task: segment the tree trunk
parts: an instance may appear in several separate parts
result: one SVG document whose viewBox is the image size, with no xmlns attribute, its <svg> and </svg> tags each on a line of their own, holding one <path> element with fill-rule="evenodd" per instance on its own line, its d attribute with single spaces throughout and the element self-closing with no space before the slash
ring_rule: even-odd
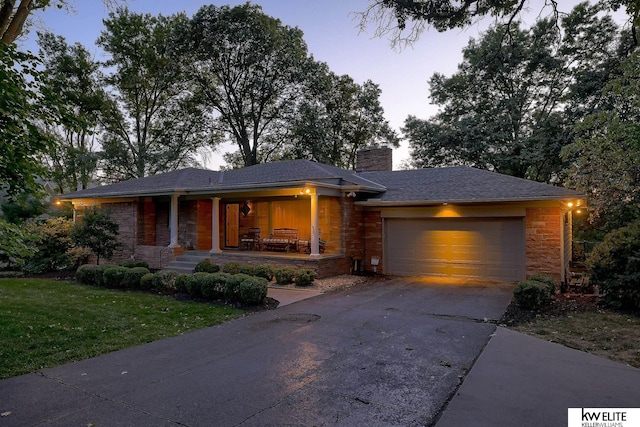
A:
<svg viewBox="0 0 640 427">
<path fill-rule="evenodd" d="M 32 0 L 21 0 L 20 4 L 17 9 L 14 15 L 10 20 L 9 24 L 6 28 L 2 35 L 1 41 L 6 44 L 13 43 L 21 33 L 25 22 L 32 9 Z M 3 7 L 2 13 L 6 12 Z M 11 9 L 13 8 L 13 4 L 11 4 Z M 10 2 L 10 3 L 15 3 L 15 1 Z M 6 3 L 4 6 L 8 6 Z"/>
</svg>

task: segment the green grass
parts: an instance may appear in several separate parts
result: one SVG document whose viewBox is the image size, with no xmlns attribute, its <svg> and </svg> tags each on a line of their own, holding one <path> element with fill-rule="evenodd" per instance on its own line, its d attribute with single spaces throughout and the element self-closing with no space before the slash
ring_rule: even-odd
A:
<svg viewBox="0 0 640 427">
<path fill-rule="evenodd" d="M 0 279 L 0 379 L 6 378 L 70 362 L 76 361 L 218 324 L 242 316 L 243 312 L 233 308 L 201 303 L 178 301 L 170 297 L 136 292 L 117 291 L 51 280 L 29 279 Z"/>
<path fill-rule="evenodd" d="M 640 317 L 610 310 L 599 309 L 595 311 L 577 312 L 562 316 L 553 316 L 538 318 L 533 321 L 513 326 L 512 329 L 548 340 L 576 349 L 607 358 L 635 367 L 640 368 Z"/>
</svg>

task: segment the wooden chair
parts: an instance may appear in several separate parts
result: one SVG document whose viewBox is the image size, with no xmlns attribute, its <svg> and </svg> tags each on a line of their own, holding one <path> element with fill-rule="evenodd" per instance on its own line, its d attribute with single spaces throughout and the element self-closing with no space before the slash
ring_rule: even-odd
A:
<svg viewBox="0 0 640 427">
<path fill-rule="evenodd" d="M 260 228 L 250 228 L 247 234 L 243 236 L 240 240 L 240 249 L 243 250 L 247 249 L 248 250 L 260 250 L 260 232 L 261 232 Z"/>
</svg>

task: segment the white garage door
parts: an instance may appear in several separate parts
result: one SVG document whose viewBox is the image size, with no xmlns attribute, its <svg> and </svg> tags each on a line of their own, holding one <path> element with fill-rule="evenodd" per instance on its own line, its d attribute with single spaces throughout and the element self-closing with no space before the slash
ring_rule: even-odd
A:
<svg viewBox="0 0 640 427">
<path fill-rule="evenodd" d="M 385 258 L 387 274 L 398 275 L 447 277 L 469 279 L 507 281 L 524 280 L 525 264 L 524 224 L 523 218 L 406 219 L 393 219 L 385 219 Z"/>
</svg>

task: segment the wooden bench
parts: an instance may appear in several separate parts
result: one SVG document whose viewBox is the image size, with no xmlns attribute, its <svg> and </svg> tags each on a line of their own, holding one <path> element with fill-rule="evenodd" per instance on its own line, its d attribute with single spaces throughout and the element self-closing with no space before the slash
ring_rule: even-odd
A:
<svg viewBox="0 0 640 427">
<path fill-rule="evenodd" d="M 296 251 L 298 243 L 298 229 L 288 228 L 275 228 L 269 238 L 262 239 L 262 250 L 281 251 L 289 252 L 291 250 Z"/>
</svg>

